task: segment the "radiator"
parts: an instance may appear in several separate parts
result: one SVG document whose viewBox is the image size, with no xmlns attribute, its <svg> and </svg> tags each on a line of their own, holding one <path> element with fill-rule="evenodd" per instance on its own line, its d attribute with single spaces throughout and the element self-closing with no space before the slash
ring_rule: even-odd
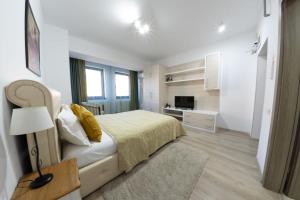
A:
<svg viewBox="0 0 300 200">
<path fill-rule="evenodd" d="M 84 106 L 84 107 L 95 115 L 104 115 L 104 106 L 103 104 L 95 103 L 82 102 L 81 105 Z"/>
</svg>

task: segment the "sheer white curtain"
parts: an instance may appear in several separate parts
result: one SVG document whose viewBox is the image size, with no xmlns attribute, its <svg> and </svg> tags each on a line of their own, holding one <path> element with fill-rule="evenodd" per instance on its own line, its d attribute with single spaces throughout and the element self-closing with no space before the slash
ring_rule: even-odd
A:
<svg viewBox="0 0 300 200">
<path fill-rule="evenodd" d="M 104 73 L 104 81 L 105 95 L 105 99 L 101 100 L 90 100 L 87 102 L 104 105 L 104 110 L 105 114 L 117 113 L 122 112 L 129 111 L 130 105 L 130 99 L 117 99 L 116 96 L 115 77 L 115 73 L 118 72 L 129 74 L 129 70 L 119 68 L 106 65 L 89 62 L 86 62 L 86 66 L 90 67 L 103 69 Z"/>
</svg>

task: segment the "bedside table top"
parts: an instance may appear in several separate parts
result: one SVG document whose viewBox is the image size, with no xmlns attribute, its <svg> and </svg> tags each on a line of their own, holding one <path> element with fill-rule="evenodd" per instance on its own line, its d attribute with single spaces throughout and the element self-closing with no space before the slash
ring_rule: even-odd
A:
<svg viewBox="0 0 300 200">
<path fill-rule="evenodd" d="M 36 172 L 28 174 L 21 178 L 17 187 L 11 199 L 29 199 L 27 200 L 42 199 L 44 200 L 49 199 L 58 199 L 74 191 L 80 187 L 79 173 L 78 170 L 76 158 L 71 160 L 65 160 L 58 164 L 41 169 L 42 174 L 49 173 L 53 173 L 54 176 L 51 182 L 44 186 L 40 188 L 36 189 L 30 189 L 29 187 L 30 181 L 26 180 L 33 180 L 38 177 L 38 173 Z"/>
</svg>

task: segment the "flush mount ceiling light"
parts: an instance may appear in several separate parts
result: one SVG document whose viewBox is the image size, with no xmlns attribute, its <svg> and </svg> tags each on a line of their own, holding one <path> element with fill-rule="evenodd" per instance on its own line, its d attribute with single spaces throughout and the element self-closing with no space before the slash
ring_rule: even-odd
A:
<svg viewBox="0 0 300 200">
<path fill-rule="evenodd" d="M 126 24 L 130 24 L 137 20 L 140 16 L 140 13 L 138 7 L 134 2 L 130 1 L 122 1 L 117 4 L 115 11 L 116 15 L 118 16 L 121 21 L 122 22 Z"/>
<path fill-rule="evenodd" d="M 221 23 L 218 28 L 218 32 L 221 33 L 223 33 L 226 29 L 226 25 L 223 23 Z"/>
<path fill-rule="evenodd" d="M 143 35 L 148 33 L 150 31 L 150 27 L 149 25 L 145 23 L 143 24 L 140 20 L 136 20 L 134 23 L 134 25 L 138 32 Z"/>
</svg>

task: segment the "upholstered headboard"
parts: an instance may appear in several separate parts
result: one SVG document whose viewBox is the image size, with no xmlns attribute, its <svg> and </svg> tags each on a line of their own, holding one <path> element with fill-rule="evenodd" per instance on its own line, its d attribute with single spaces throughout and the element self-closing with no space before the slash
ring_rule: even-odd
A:
<svg viewBox="0 0 300 200">
<path fill-rule="evenodd" d="M 40 162 L 43 167 L 55 164 L 61 161 L 61 150 L 58 132 L 55 121 L 60 110 L 61 104 L 61 94 L 57 91 L 51 89 L 39 82 L 34 81 L 30 80 L 19 80 L 12 83 L 6 87 L 6 95 L 8 100 L 14 104 L 21 107 L 46 106 L 52 119 L 55 127 L 46 131 L 38 132 L 42 134 L 37 134 L 37 138 L 40 152 Z M 27 135 L 27 140 L 31 163 L 33 170 L 36 170 L 35 155 L 36 154 L 34 142 L 32 133 Z"/>
</svg>

